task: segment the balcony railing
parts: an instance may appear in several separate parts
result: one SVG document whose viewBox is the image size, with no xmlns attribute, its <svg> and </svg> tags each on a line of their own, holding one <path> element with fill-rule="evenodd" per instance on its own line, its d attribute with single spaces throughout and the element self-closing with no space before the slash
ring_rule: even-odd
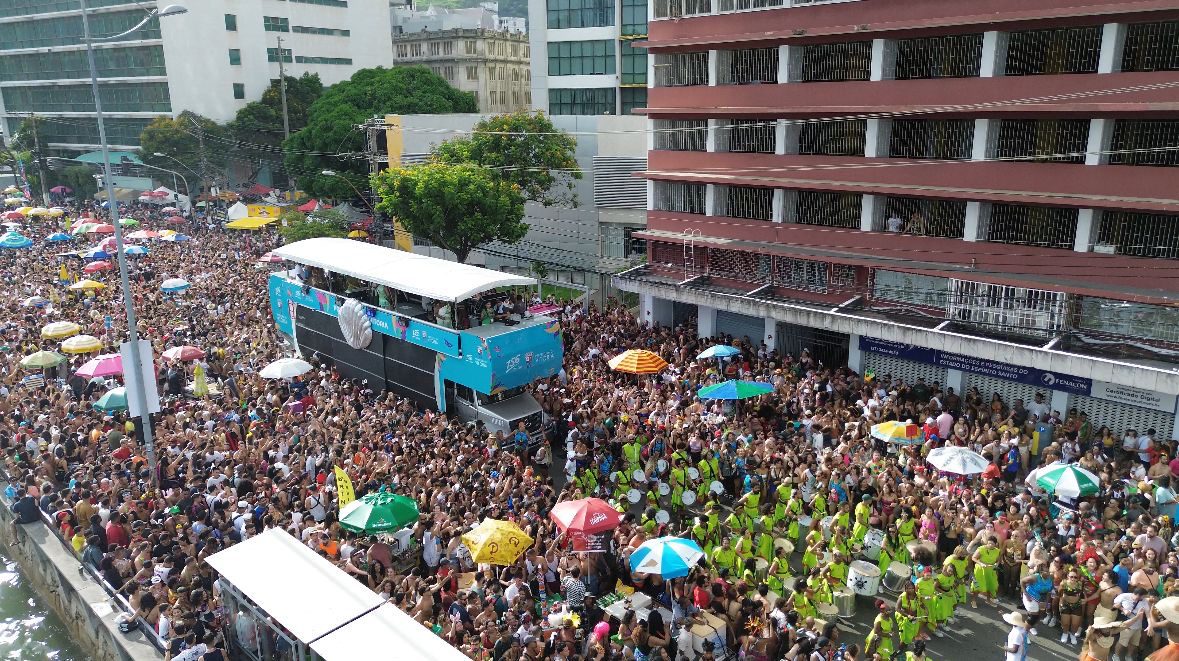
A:
<svg viewBox="0 0 1179 661">
<path fill-rule="evenodd" d="M 709 54 L 705 52 L 690 52 L 688 53 L 660 54 L 654 55 L 654 87 L 703 86 L 709 84 Z"/>
<path fill-rule="evenodd" d="M 655 120 L 653 124 L 654 136 L 654 146 L 656 150 L 681 151 L 705 151 L 707 147 L 707 138 L 708 128 L 706 120 Z"/>
<path fill-rule="evenodd" d="M 773 154 L 776 149 L 776 126 L 772 120 L 719 120 L 721 124 L 717 127 L 716 142 L 716 151 L 723 152 L 758 153 Z"/>
</svg>

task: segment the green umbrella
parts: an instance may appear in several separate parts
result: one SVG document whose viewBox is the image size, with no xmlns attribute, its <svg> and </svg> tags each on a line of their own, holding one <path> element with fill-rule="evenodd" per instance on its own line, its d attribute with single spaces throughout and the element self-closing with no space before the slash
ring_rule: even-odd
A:
<svg viewBox="0 0 1179 661">
<path fill-rule="evenodd" d="M 1046 490 L 1059 496 L 1072 498 L 1097 494 L 1100 490 L 1100 477 L 1074 464 L 1050 467 L 1037 475 L 1036 483 Z"/>
<path fill-rule="evenodd" d="M 107 411 L 125 410 L 128 408 L 126 391 L 125 387 L 117 387 L 106 392 L 93 406 L 93 409 Z"/>
<path fill-rule="evenodd" d="M 25 357 L 20 361 L 20 365 L 24 368 L 29 369 L 44 369 L 51 368 L 66 362 L 66 357 L 56 352 L 48 351 L 39 351 Z"/>
<path fill-rule="evenodd" d="M 138 220 L 131 218 L 120 218 L 118 222 L 121 226 L 128 227 L 136 227 L 140 225 L 140 223 Z"/>
<path fill-rule="evenodd" d="M 404 496 L 383 492 L 367 495 L 344 506 L 340 512 L 339 520 L 341 527 L 356 533 L 371 534 L 396 530 L 418 521 L 419 513 L 416 501 Z"/>
</svg>

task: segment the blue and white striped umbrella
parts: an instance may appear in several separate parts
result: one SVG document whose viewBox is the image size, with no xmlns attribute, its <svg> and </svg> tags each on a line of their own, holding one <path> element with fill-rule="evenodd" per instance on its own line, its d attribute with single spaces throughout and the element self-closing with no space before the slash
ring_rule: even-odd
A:
<svg viewBox="0 0 1179 661">
<path fill-rule="evenodd" d="M 691 540 L 673 536 L 666 536 L 646 541 L 630 557 L 630 571 L 637 573 L 656 574 L 666 579 L 680 578 L 688 575 L 693 566 L 705 555 L 699 544 Z"/>
<path fill-rule="evenodd" d="M 742 353 L 739 349 L 730 345 L 718 344 L 710 347 L 698 354 L 697 359 L 700 360 L 716 358 L 721 358 L 733 356 Z"/>
</svg>

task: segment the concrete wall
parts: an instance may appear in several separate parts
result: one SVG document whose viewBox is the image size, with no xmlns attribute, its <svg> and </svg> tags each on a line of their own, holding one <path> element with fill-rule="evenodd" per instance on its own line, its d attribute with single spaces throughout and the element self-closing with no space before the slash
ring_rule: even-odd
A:
<svg viewBox="0 0 1179 661">
<path fill-rule="evenodd" d="M 23 525 L 14 533 L 11 523 L 14 517 L 8 502 L 0 497 L 0 542 L 9 556 L 17 562 L 27 582 L 64 623 L 77 645 L 92 659 L 107 661 L 158 661 L 164 657 L 138 630 L 130 634 L 119 633 L 116 625 L 117 607 L 112 610 L 107 592 L 88 575 L 84 576 L 79 572 L 80 562 L 43 523 Z M 107 614 L 101 615 L 96 606 Z"/>
</svg>

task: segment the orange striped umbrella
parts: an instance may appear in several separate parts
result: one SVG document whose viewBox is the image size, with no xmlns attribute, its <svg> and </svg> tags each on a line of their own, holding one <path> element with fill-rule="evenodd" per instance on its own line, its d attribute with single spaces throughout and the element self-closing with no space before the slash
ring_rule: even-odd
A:
<svg viewBox="0 0 1179 661">
<path fill-rule="evenodd" d="M 669 364 L 655 353 L 646 350 L 636 349 L 630 349 L 609 360 L 609 365 L 613 370 L 635 374 L 652 374 L 660 372 Z"/>
</svg>

